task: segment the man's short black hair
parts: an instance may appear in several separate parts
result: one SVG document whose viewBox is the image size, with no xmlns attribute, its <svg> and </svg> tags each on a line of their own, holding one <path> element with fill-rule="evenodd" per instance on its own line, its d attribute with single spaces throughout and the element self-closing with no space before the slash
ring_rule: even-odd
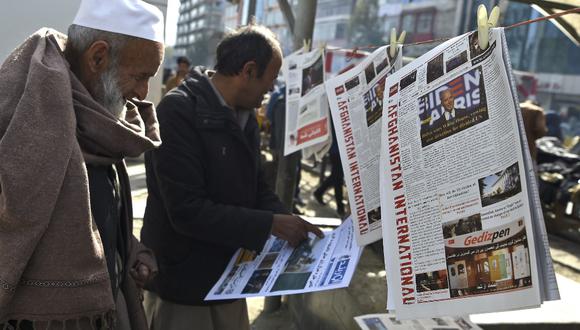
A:
<svg viewBox="0 0 580 330">
<path fill-rule="evenodd" d="M 239 28 L 231 33 L 227 34 L 217 47 L 215 68 L 218 73 L 227 76 L 233 76 L 240 73 L 247 62 L 255 61 L 258 69 L 258 77 L 261 77 L 264 73 L 273 56 L 274 50 L 279 51 L 280 48 L 279 43 L 274 33 L 266 27 L 255 24 L 251 24 Z"/>
<path fill-rule="evenodd" d="M 186 56 L 181 56 L 177 58 L 177 63 L 178 65 L 184 63 L 188 65 L 189 67 L 191 64 L 189 60 Z"/>
</svg>

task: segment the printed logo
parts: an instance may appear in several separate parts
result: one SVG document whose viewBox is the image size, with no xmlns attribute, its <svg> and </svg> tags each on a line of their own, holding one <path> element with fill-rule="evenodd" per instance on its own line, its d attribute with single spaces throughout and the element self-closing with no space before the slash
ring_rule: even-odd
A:
<svg viewBox="0 0 580 330">
<path fill-rule="evenodd" d="M 394 84 L 396 85 L 391 86 L 389 90 L 389 97 L 391 97 L 395 95 L 398 91 L 398 84 Z"/>
<path fill-rule="evenodd" d="M 342 281 L 345 275 L 350 260 L 349 256 L 342 256 L 338 261 L 335 267 L 332 275 L 329 281 L 329 284 L 333 284 L 338 283 Z"/>
</svg>

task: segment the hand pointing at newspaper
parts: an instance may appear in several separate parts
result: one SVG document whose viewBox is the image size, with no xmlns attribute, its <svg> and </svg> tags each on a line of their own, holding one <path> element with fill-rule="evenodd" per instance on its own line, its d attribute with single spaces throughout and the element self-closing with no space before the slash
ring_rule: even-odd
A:
<svg viewBox="0 0 580 330">
<path fill-rule="evenodd" d="M 303 241 L 308 238 L 308 232 L 311 232 L 321 238 L 325 236 L 320 229 L 301 218 L 293 215 L 275 214 L 273 219 L 272 228 L 272 235 L 273 235 L 287 241 L 292 247 L 296 247 Z"/>
</svg>

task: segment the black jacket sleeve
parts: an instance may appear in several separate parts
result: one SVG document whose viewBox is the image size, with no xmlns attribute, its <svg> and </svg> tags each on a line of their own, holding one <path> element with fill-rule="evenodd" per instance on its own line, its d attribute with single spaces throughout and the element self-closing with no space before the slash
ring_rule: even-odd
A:
<svg viewBox="0 0 580 330">
<path fill-rule="evenodd" d="M 260 209 L 265 210 L 269 210 L 277 214 L 291 214 L 288 210 L 280 200 L 279 198 L 271 189 L 265 178 L 264 170 L 262 166 L 260 166 L 258 177 L 258 204 Z"/>
<path fill-rule="evenodd" d="M 150 156 L 159 193 L 172 226 L 180 234 L 204 241 L 236 248 L 242 247 L 251 250 L 260 251 L 270 235 L 273 217 L 272 211 L 258 210 L 230 205 L 218 204 L 209 199 L 206 185 L 202 142 L 195 130 L 195 120 L 191 113 L 192 109 L 192 100 L 186 96 L 174 93 L 164 97 L 158 108 L 158 114 L 162 143 L 161 147 L 153 151 Z"/>
</svg>

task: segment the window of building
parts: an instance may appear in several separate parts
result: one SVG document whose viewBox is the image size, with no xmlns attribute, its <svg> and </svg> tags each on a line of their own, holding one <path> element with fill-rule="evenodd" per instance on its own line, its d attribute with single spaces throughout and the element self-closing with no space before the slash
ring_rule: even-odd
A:
<svg viewBox="0 0 580 330">
<path fill-rule="evenodd" d="M 418 15 L 416 30 L 417 33 L 428 33 L 431 31 L 433 23 L 433 14 L 430 12 L 426 13 L 422 13 Z"/>
<path fill-rule="evenodd" d="M 347 24 L 345 23 L 338 23 L 336 26 L 335 39 L 345 39 L 346 37 Z"/>
<path fill-rule="evenodd" d="M 435 8 L 428 8 L 424 10 L 408 12 L 403 12 L 401 15 L 401 20 L 399 30 L 405 30 L 407 33 L 407 39 L 411 42 L 418 42 L 428 40 L 433 38 L 434 22 L 436 13 Z"/>
</svg>

